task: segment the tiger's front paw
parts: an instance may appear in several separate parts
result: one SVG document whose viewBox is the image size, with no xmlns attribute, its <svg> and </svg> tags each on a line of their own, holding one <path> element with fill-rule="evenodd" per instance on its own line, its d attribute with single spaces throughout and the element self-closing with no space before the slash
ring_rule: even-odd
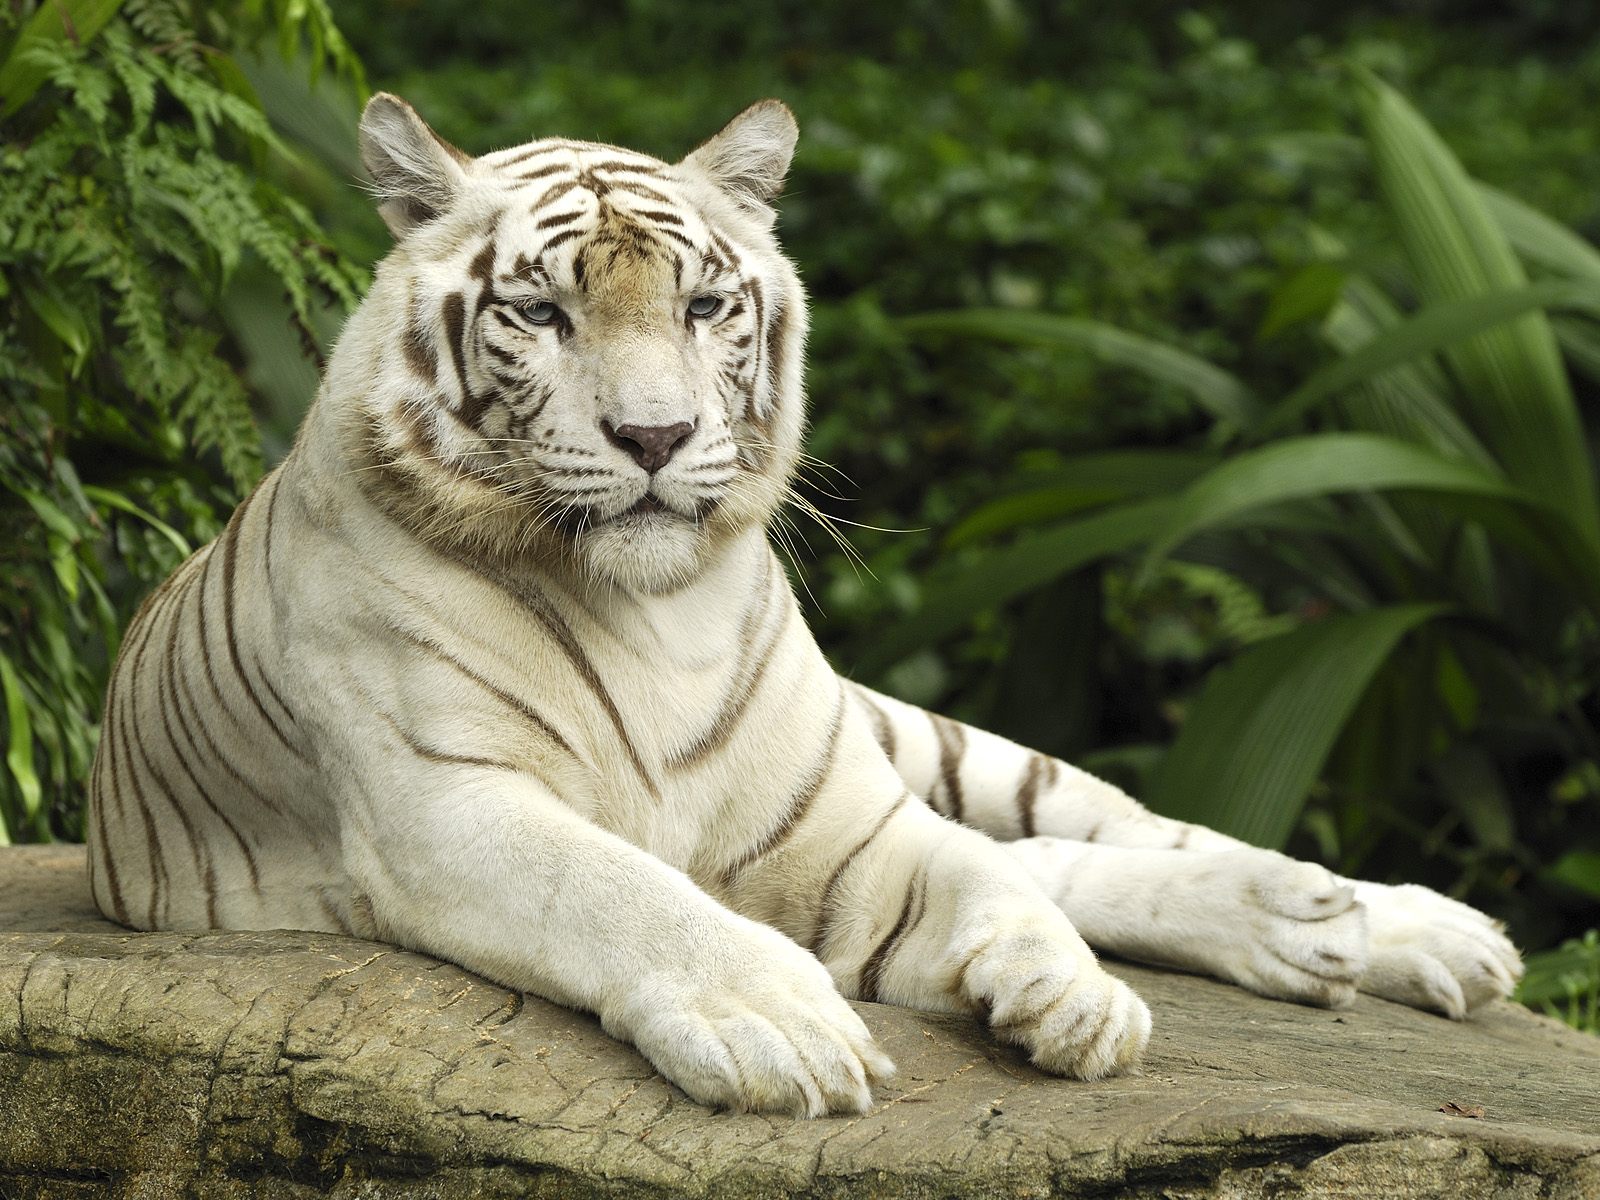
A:
<svg viewBox="0 0 1600 1200">
<path fill-rule="evenodd" d="M 1190 857 L 1197 890 L 1206 894 L 1214 946 L 1208 969 L 1261 995 L 1326 1007 L 1342 1007 L 1353 1001 L 1370 959 L 1366 915 L 1352 888 L 1320 866 L 1291 859 L 1274 852 L 1251 848 Z"/>
<path fill-rule="evenodd" d="M 1137 1064 L 1150 1037 L 1151 1019 L 1147 1006 L 1126 984 L 1106 973 L 1068 923 L 1024 915 L 989 930 L 970 933 L 968 940 L 977 944 L 959 952 L 958 990 L 967 1001 L 988 1007 L 991 1026 L 999 1035 L 1026 1048 L 1036 1066 L 1052 1073 L 1090 1081 L 1125 1072 Z"/>
<path fill-rule="evenodd" d="M 1476 1007 L 1509 994 L 1524 971 L 1519 954 L 1498 923 L 1477 910 L 1420 885 L 1389 885 L 1355 882 L 1355 895 L 1367 908 L 1370 944 L 1370 963 L 1360 985 L 1361 991 L 1460 1020 Z"/>
<path fill-rule="evenodd" d="M 684 974 L 644 984 L 608 1029 L 629 1039 L 669 1079 L 693 1099 L 710 1107 L 811 1117 L 844 1112 L 864 1113 L 871 1105 L 873 1085 L 894 1077 L 894 1064 L 877 1047 L 862 1020 L 837 991 L 827 971 L 812 955 L 773 929 L 741 920 L 727 931 L 727 944 L 710 947 L 699 962 L 685 964 Z"/>
</svg>

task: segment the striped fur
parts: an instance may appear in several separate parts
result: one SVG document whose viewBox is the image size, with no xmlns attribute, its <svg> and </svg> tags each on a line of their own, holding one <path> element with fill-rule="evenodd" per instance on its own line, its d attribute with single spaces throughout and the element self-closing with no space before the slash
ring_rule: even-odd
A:
<svg viewBox="0 0 1600 1200">
<path fill-rule="evenodd" d="M 801 450 L 804 294 L 771 233 L 771 208 L 796 136 L 786 108 L 763 102 L 677 165 L 600 144 L 545 140 L 473 159 L 440 141 L 402 101 L 379 95 L 362 118 L 363 155 L 397 244 L 341 338 L 293 451 L 239 507 L 223 534 L 180 567 L 134 618 L 114 672 L 91 786 L 90 885 L 102 911 L 143 929 L 303 927 L 381 938 L 453 960 L 500 982 L 593 1012 L 706 1104 L 812 1114 L 863 1109 L 891 1067 L 843 996 L 980 1013 L 1048 1070 L 1089 1078 L 1128 1068 L 1149 1036 L 1145 1006 L 1100 967 L 1062 910 L 1097 913 L 1120 886 L 1102 870 L 1096 906 L 1061 892 L 1060 836 L 1167 827 L 1069 767 L 841 682 L 817 649 L 764 535 Z M 691 431 L 652 472 L 622 431 L 681 427 Z M 1344 890 L 1311 880 L 1312 905 L 1352 907 Z M 1267 904 L 1283 881 L 1240 868 Z M 1023 840 L 1009 851 L 982 831 Z"/>
</svg>

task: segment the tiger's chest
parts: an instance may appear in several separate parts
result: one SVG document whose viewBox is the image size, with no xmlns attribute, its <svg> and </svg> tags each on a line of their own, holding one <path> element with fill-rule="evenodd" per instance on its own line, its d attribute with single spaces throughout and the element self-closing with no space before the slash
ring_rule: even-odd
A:
<svg viewBox="0 0 1600 1200">
<path fill-rule="evenodd" d="M 589 742 L 597 765 L 596 786 L 586 817 L 658 857 L 695 875 L 697 863 L 716 861 L 727 848 L 744 845 L 786 802 L 803 767 L 792 751 L 809 733 L 812 693 L 825 687 L 819 656 L 796 612 L 786 586 L 767 577 L 750 580 L 736 597 L 699 597 L 700 603 L 637 607 L 595 638 L 597 674 L 616 711 L 588 715 Z"/>
</svg>

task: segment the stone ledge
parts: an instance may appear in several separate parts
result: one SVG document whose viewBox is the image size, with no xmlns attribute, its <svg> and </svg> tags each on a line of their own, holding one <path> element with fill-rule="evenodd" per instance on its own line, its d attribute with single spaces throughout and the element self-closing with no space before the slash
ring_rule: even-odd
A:
<svg viewBox="0 0 1600 1200">
<path fill-rule="evenodd" d="M 1366 997 L 1341 1014 L 1276 1003 L 1206 980 L 1118 964 L 1155 1012 L 1156 1031 L 1141 1075 L 1089 1085 L 1044 1077 L 969 1020 L 870 1004 L 858 1008 L 902 1072 L 869 1115 L 811 1122 L 710 1112 L 690 1102 L 587 1017 L 497 988 L 449 964 L 374 943 L 305 932 L 133 934 L 101 921 L 87 898 L 81 847 L 0 849 L 0 1195 L 8 1200 L 99 1195 L 237 1197 L 761 1196 L 1530 1197 L 1575 1200 L 1600 1196 L 1600 1042 L 1504 1003 L 1460 1025 Z M 1483 1120 L 1437 1112 L 1449 1101 L 1485 1108 Z"/>
</svg>

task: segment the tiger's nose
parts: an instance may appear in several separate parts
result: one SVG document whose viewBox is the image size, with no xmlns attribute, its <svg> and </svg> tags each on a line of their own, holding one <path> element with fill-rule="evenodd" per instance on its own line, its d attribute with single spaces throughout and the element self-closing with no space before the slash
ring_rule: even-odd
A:
<svg viewBox="0 0 1600 1200">
<path fill-rule="evenodd" d="M 652 474 L 668 463 L 678 448 L 694 430 L 694 423 L 680 422 L 665 426 L 640 426 L 629 423 L 614 427 L 607 421 L 602 421 L 602 427 L 609 439 L 632 456 L 639 465 Z"/>
</svg>

